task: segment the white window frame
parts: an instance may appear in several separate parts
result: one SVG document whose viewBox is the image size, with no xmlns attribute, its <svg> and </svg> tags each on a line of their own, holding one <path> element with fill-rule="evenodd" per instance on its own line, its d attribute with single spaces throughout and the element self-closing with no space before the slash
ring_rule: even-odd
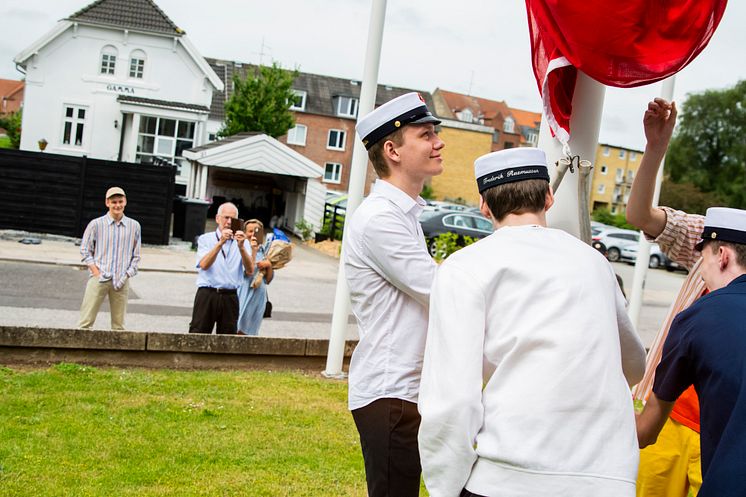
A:
<svg viewBox="0 0 746 497">
<path fill-rule="evenodd" d="M 514 133 L 515 125 L 515 120 L 510 117 L 506 117 L 503 123 L 503 131 L 507 133 Z"/>
<path fill-rule="evenodd" d="M 326 162 L 324 172 L 323 181 L 327 183 L 340 184 L 342 176 L 342 164 L 333 162 Z M 327 172 L 331 171 L 329 170 L 330 165 L 332 167 L 331 172 L 331 178 L 327 178 Z"/>
<path fill-rule="evenodd" d="M 304 146 L 306 145 L 307 131 L 307 126 L 302 124 L 297 124 L 294 127 L 289 129 L 287 135 L 287 144 L 291 145 Z M 302 138 L 300 134 L 302 130 Z"/>
<path fill-rule="evenodd" d="M 602 165 L 601 168 L 601 174 L 603 175 L 607 175 L 608 169 L 609 168 L 605 165 Z"/>
<path fill-rule="evenodd" d="M 337 96 L 337 116 L 350 117 L 354 118 L 357 116 L 358 108 L 358 99 L 353 97 L 345 96 Z M 344 109 L 343 107 L 343 103 L 347 103 Z"/>
<path fill-rule="evenodd" d="M 610 149 L 607 145 L 603 150 L 603 155 L 608 157 L 610 154 Z"/>
<path fill-rule="evenodd" d="M 460 121 L 471 123 L 473 122 L 474 116 L 472 112 L 469 108 L 465 108 L 457 114 Z"/>
<path fill-rule="evenodd" d="M 621 168 L 617 168 L 616 172 L 616 176 L 615 178 L 617 182 L 620 182 L 624 180 L 624 170 Z"/>
<path fill-rule="evenodd" d="M 105 45 L 101 51 L 99 59 L 99 74 L 107 76 L 113 76 L 116 72 L 116 65 L 118 54 L 118 50 L 113 45 Z"/>
<path fill-rule="evenodd" d="M 197 124 L 195 121 L 179 119 L 164 116 L 148 115 L 143 114 L 140 118 L 141 123 L 144 118 L 151 118 L 156 120 L 155 129 L 155 133 L 150 133 L 146 131 L 137 130 L 137 145 L 139 146 L 141 136 L 153 139 L 153 151 L 136 150 L 136 159 L 138 163 L 144 158 L 160 157 L 175 163 L 178 165 L 184 160 L 182 156 L 176 154 L 176 149 L 179 142 L 187 142 L 191 141 L 191 146 L 185 146 L 184 150 L 195 146 L 197 131 Z M 175 121 L 174 126 L 174 134 L 170 135 L 160 134 L 161 120 L 168 120 Z M 179 123 L 192 124 L 192 137 L 179 136 Z M 164 150 L 167 146 L 168 150 Z"/>
<path fill-rule="evenodd" d="M 605 184 L 602 183 L 598 185 L 597 193 L 600 194 L 604 194 L 605 192 Z"/>
<path fill-rule="evenodd" d="M 293 89 L 291 90 L 296 97 L 300 97 L 300 105 L 296 105 L 296 100 L 291 100 L 289 110 L 294 111 L 305 111 L 307 96 L 307 92 L 303 90 L 298 90 Z"/>
<path fill-rule="evenodd" d="M 626 154 L 626 151 L 624 149 L 620 149 L 619 152 L 619 157 L 620 159 L 624 159 Z"/>
<path fill-rule="evenodd" d="M 627 181 L 630 183 L 632 183 L 634 179 L 635 173 L 633 170 L 628 170 L 627 173 Z"/>
<path fill-rule="evenodd" d="M 631 162 L 635 162 L 636 160 L 637 153 L 634 151 L 630 151 L 629 161 Z"/>
<path fill-rule="evenodd" d="M 128 74 L 130 79 L 144 79 L 144 68 L 146 61 L 146 55 L 142 50 L 138 49 L 132 51 L 130 55 L 129 62 Z"/>
<path fill-rule="evenodd" d="M 531 144 L 535 146 L 537 145 L 538 141 L 538 133 L 533 131 L 529 131 L 527 134 L 527 141 Z"/>
<path fill-rule="evenodd" d="M 62 146 L 69 147 L 84 148 L 85 144 L 87 115 L 89 110 L 87 106 L 72 104 L 63 104 L 62 127 L 62 132 L 60 142 Z M 65 144 L 65 137 L 69 123 L 69 131 L 68 142 Z M 72 116 L 67 116 L 67 109 L 72 109 Z M 80 117 L 80 111 L 83 111 L 83 117 Z"/>
<path fill-rule="evenodd" d="M 346 134 L 345 130 L 335 129 L 331 129 L 328 131 L 327 142 L 327 149 L 332 150 L 343 151 L 345 150 Z M 331 145 L 331 138 L 333 132 L 337 133 L 336 145 Z M 341 140 L 339 139 L 341 135 Z"/>
</svg>

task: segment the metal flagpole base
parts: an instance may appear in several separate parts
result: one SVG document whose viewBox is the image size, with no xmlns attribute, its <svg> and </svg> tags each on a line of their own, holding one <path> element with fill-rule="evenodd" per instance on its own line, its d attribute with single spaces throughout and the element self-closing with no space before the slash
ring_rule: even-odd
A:
<svg viewBox="0 0 746 497">
<path fill-rule="evenodd" d="M 321 374 L 324 378 L 329 379 L 342 380 L 347 379 L 348 375 L 349 374 L 343 371 L 338 373 L 327 373 L 327 371 L 322 371 Z"/>
</svg>

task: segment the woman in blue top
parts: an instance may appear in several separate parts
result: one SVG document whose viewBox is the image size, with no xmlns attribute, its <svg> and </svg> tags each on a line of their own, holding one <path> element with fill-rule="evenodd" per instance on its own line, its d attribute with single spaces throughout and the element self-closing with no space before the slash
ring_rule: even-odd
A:
<svg viewBox="0 0 746 497">
<path fill-rule="evenodd" d="M 250 276 L 244 275 L 243 281 L 238 290 L 239 306 L 238 333 L 245 335 L 258 335 L 259 330 L 263 317 L 267 301 L 267 291 L 266 286 L 273 280 L 273 272 L 270 261 L 265 260 L 265 254 L 268 247 L 265 243 L 265 236 L 263 223 L 256 219 L 249 219 L 244 226 L 244 231 L 251 242 L 252 258 L 255 263 L 254 273 Z M 253 281 L 260 270 L 263 275 L 256 288 L 251 287 Z"/>
</svg>

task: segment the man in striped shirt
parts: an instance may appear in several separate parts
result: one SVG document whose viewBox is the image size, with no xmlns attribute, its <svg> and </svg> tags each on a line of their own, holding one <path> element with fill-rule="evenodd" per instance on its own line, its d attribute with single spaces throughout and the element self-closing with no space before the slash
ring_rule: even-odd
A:
<svg viewBox="0 0 746 497">
<path fill-rule="evenodd" d="M 128 298 L 128 280 L 137 273 L 137 267 L 140 260 L 141 236 L 141 227 L 138 222 L 124 215 L 124 210 L 127 203 L 124 190 L 119 187 L 111 187 L 106 191 L 105 202 L 109 213 L 90 221 L 84 233 L 81 244 L 82 261 L 89 267 L 90 275 L 81 307 L 78 327 L 84 329 L 92 328 L 103 300 L 108 294 L 110 309 L 112 330 L 123 330 Z"/>
</svg>

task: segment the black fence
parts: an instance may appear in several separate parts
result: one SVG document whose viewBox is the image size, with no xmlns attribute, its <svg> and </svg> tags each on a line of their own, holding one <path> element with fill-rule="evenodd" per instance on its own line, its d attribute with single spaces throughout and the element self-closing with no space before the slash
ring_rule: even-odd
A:
<svg viewBox="0 0 746 497">
<path fill-rule="evenodd" d="M 341 240 L 342 238 L 346 212 L 346 208 L 336 204 L 325 203 L 324 211 L 323 224 L 321 231 L 316 236 L 316 240 L 319 241 L 329 239 L 333 240 L 337 239 Z"/>
<path fill-rule="evenodd" d="M 126 215 L 135 219 L 142 225 L 142 243 L 167 244 L 169 239 L 175 179 L 175 165 L 159 166 L 111 161 L 27 151 L 0 149 L 0 229 L 14 229 L 35 232 L 81 237 L 89 221 L 104 214 L 107 210 L 104 197 L 107 189 L 112 186 L 121 186 L 127 194 Z"/>
</svg>

